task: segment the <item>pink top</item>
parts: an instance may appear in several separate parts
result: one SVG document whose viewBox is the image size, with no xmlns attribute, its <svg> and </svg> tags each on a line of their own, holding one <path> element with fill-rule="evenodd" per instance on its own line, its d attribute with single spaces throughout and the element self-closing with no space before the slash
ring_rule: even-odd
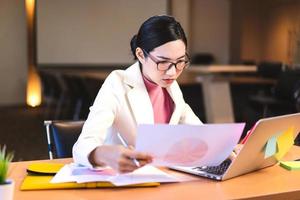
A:
<svg viewBox="0 0 300 200">
<path fill-rule="evenodd" d="M 163 88 L 152 82 L 145 77 L 143 75 L 143 79 L 149 95 L 152 104 L 154 115 L 154 122 L 157 123 L 169 123 L 171 117 L 174 109 L 174 103 L 166 88 Z"/>
</svg>

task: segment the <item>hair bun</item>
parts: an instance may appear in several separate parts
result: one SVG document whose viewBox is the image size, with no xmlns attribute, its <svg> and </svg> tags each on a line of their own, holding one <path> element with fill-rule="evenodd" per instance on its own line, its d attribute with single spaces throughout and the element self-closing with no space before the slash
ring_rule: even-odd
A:
<svg viewBox="0 0 300 200">
<path fill-rule="evenodd" d="M 133 55 L 135 60 L 137 59 L 135 52 L 137 47 L 137 35 L 135 34 L 132 38 L 130 43 L 131 49 Z"/>
</svg>

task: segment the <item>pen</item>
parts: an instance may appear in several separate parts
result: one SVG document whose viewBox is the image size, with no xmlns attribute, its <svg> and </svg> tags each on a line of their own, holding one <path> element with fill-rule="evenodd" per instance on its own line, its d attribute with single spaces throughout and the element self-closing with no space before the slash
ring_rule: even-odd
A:
<svg viewBox="0 0 300 200">
<path fill-rule="evenodd" d="M 127 143 L 123 137 L 122 137 L 120 133 L 117 133 L 117 137 L 118 137 L 122 144 L 125 148 L 129 148 L 128 144 Z M 133 158 L 133 161 L 137 167 L 140 167 L 140 164 L 137 159 Z"/>
</svg>

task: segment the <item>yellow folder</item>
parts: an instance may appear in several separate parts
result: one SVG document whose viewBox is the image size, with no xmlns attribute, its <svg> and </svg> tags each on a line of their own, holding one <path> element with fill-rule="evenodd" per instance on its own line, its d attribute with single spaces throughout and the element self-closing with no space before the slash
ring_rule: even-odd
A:
<svg viewBox="0 0 300 200">
<path fill-rule="evenodd" d="M 78 183 L 74 182 L 64 183 L 50 183 L 51 180 L 55 174 L 61 168 L 65 165 L 64 164 L 56 163 L 32 163 L 27 169 L 28 174 L 26 176 L 23 181 L 20 189 L 23 190 L 38 190 L 59 189 L 63 189 L 86 188 L 104 188 L 115 187 L 119 187 L 121 186 L 116 186 L 109 182 L 100 182 Z M 160 183 L 152 182 L 154 183 L 147 183 L 130 185 L 122 186 L 120 187 L 152 187 L 160 185 Z"/>
</svg>

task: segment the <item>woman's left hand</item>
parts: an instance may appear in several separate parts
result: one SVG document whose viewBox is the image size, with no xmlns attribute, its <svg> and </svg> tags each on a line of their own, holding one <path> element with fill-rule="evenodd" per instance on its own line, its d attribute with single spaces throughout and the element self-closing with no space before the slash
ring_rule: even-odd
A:
<svg viewBox="0 0 300 200">
<path fill-rule="evenodd" d="M 243 146 L 243 144 L 237 144 L 234 149 L 231 153 L 229 157 L 231 160 L 234 160 L 239 153 Z"/>
</svg>

